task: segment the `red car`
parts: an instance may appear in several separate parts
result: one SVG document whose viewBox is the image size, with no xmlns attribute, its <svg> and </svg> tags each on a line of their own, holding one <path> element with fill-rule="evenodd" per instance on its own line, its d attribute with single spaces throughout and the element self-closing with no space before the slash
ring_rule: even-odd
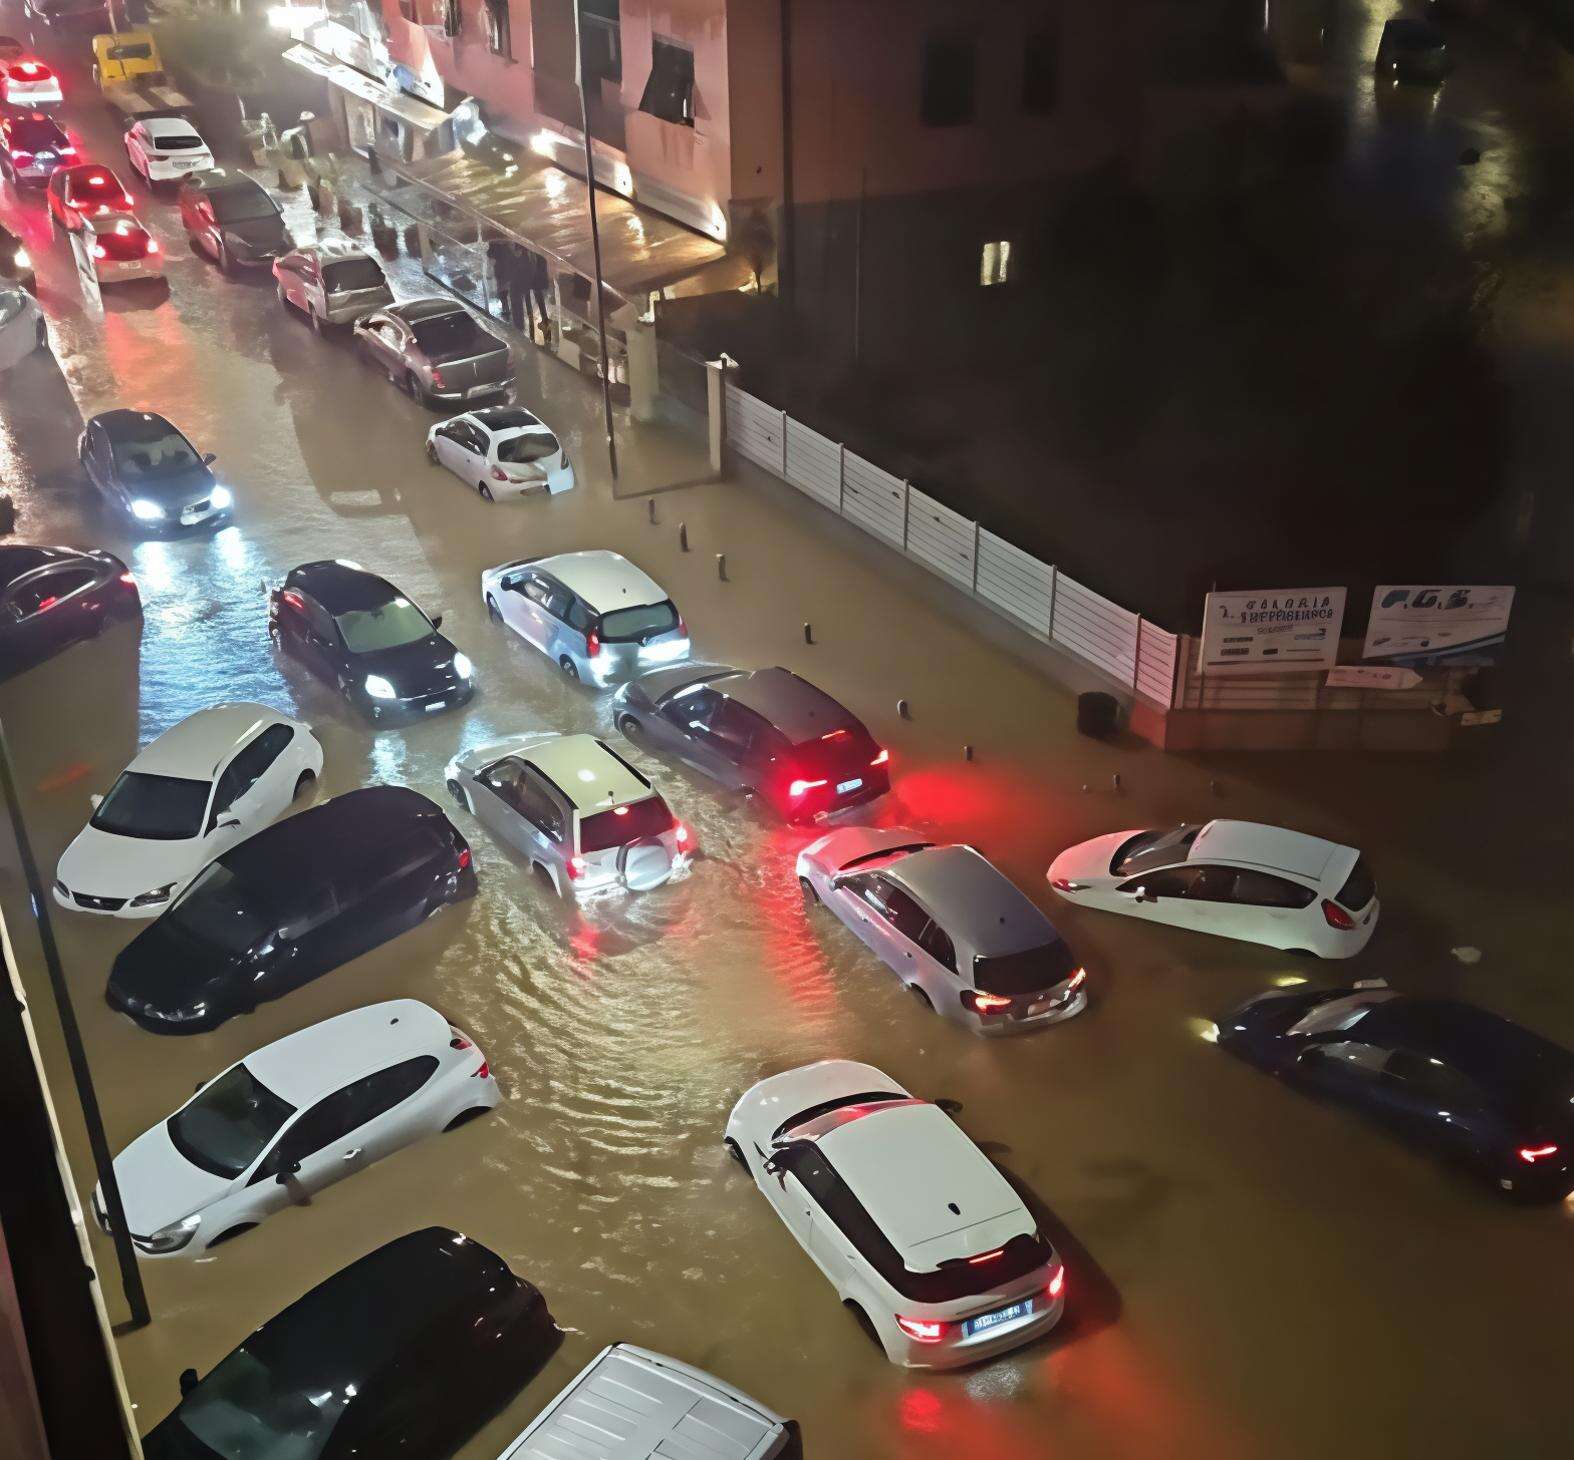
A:
<svg viewBox="0 0 1574 1460">
<path fill-rule="evenodd" d="M 58 105 L 64 100 L 59 79 L 51 68 L 34 56 L 0 60 L 0 93 L 8 106 L 19 108 L 41 108 Z"/>
<path fill-rule="evenodd" d="M 61 168 L 52 174 L 47 184 L 47 200 L 52 227 L 70 232 L 80 231 L 86 220 L 102 218 L 110 214 L 130 214 L 134 208 L 134 201 L 111 170 L 100 164 L 81 164 Z"/>
</svg>

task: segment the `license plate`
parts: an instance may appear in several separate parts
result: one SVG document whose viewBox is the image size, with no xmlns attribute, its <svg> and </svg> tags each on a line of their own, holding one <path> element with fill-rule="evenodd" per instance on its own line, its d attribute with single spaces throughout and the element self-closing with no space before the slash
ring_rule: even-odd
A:
<svg viewBox="0 0 1574 1460">
<path fill-rule="evenodd" d="M 481 384 L 467 389 L 465 393 L 467 397 L 474 397 L 489 393 L 499 389 L 495 384 Z"/>
<path fill-rule="evenodd" d="M 837 795 L 846 794 L 855 791 L 861 787 L 863 783 L 862 778 L 856 778 L 851 780 L 839 783 L 836 788 Z"/>
<path fill-rule="evenodd" d="M 432 712 L 440 710 L 446 707 L 446 700 L 438 700 L 428 703 L 425 707 L 425 712 Z"/>
<path fill-rule="evenodd" d="M 45 151 L 41 151 L 35 154 L 36 161 L 43 163 L 47 163 L 56 160 L 54 152 Z"/>
<path fill-rule="evenodd" d="M 965 1336 L 969 1338 L 985 1332 L 990 1331 L 1029 1315 L 1033 1307 L 1032 1300 L 1028 1299 L 988 1314 L 984 1314 L 967 1321 L 964 1325 Z"/>
</svg>

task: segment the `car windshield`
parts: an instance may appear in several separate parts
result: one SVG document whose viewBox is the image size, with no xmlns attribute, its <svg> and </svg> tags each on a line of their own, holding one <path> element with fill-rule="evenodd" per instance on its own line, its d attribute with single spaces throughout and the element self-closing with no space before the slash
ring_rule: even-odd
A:
<svg viewBox="0 0 1574 1460">
<path fill-rule="evenodd" d="M 349 611 L 336 617 L 335 621 L 349 651 L 354 654 L 366 654 L 414 643 L 435 633 L 434 627 L 421 610 L 404 598 L 397 598 L 375 609 Z"/>
<path fill-rule="evenodd" d="M 182 435 L 171 428 L 163 427 L 140 437 L 115 440 L 111 445 L 116 472 L 128 480 L 150 480 L 186 472 L 202 465 L 200 459 Z"/>
<path fill-rule="evenodd" d="M 233 1178 L 245 1173 L 296 1109 L 261 1084 L 242 1063 L 215 1079 L 165 1124 L 174 1147 L 191 1163 L 217 1176 Z"/>
<path fill-rule="evenodd" d="M 600 626 L 600 636 L 604 642 L 642 642 L 678 627 L 679 617 L 675 607 L 669 600 L 658 604 L 615 610 L 603 615 Z"/>
<path fill-rule="evenodd" d="M 1110 866 L 1111 875 L 1126 876 L 1184 861 L 1201 828 L 1183 824 L 1172 829 L 1141 832 L 1127 840 L 1116 852 Z"/>
<path fill-rule="evenodd" d="M 501 349 L 501 343 L 483 329 L 466 311 L 458 310 L 453 312 L 418 320 L 413 325 L 414 338 L 424 354 L 431 358 L 486 353 Z"/>
<path fill-rule="evenodd" d="M 212 784 L 208 781 L 124 771 L 96 809 L 89 823 L 95 829 L 114 835 L 156 840 L 185 840 L 200 834 Z"/>
<path fill-rule="evenodd" d="M 1371 902 L 1375 895 L 1375 882 L 1363 858 L 1358 858 L 1348 878 L 1335 897 L 1335 901 L 1353 912 L 1359 912 Z"/>
<path fill-rule="evenodd" d="M 676 820 L 660 795 L 652 795 L 643 800 L 592 814 L 582 818 L 579 825 L 580 852 L 591 853 L 626 845 L 645 838 L 654 837 L 673 828 Z"/>
<path fill-rule="evenodd" d="M 231 223 L 277 217 L 278 209 L 267 193 L 256 187 L 219 189 L 208 194 L 217 220 L 221 223 Z"/>
<path fill-rule="evenodd" d="M 498 444 L 497 455 L 498 461 L 514 464 L 531 464 L 556 453 L 559 449 L 559 444 L 553 436 L 545 433 L 522 434 L 506 440 Z"/>
<path fill-rule="evenodd" d="M 1004 996 L 1028 994 L 1050 988 L 1068 978 L 1076 970 L 1076 961 L 1064 940 L 1057 939 L 1039 947 L 1014 953 L 989 957 L 975 956 L 972 981 L 979 991 Z"/>
<path fill-rule="evenodd" d="M 274 925 L 274 920 L 251 889 L 221 862 L 213 862 L 201 873 L 164 915 L 193 939 L 230 953 L 249 951 Z"/>
<path fill-rule="evenodd" d="M 908 1101 L 911 1097 L 895 1091 L 853 1092 L 809 1107 L 794 1114 L 773 1131 L 772 1140 L 778 1140 L 789 1130 L 804 1126 L 824 1115 L 845 1107 L 892 1101 Z"/>
<path fill-rule="evenodd" d="M 378 264 L 370 258 L 362 257 L 338 260 L 325 264 L 322 271 L 325 288 L 331 292 L 344 292 L 379 288 L 385 285 L 385 278 Z"/>
<path fill-rule="evenodd" d="M 348 1402 L 348 1387 L 313 1386 L 311 1392 L 276 1375 L 244 1346 L 231 1353 L 183 1400 L 174 1417 L 183 1428 L 224 1460 L 315 1460 L 322 1455 L 332 1431 Z"/>
</svg>

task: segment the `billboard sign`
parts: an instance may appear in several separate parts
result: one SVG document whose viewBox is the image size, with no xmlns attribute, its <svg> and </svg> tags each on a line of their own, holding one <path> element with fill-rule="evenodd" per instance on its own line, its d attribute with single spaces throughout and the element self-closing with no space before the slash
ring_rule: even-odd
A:
<svg viewBox="0 0 1574 1460">
<path fill-rule="evenodd" d="M 1312 589 L 1209 593 L 1206 600 L 1199 671 L 1206 674 L 1257 673 L 1329 670 L 1336 662 L 1347 593 L 1343 586 Z"/>
<path fill-rule="evenodd" d="M 1416 666 L 1444 665 L 1477 666 L 1493 663 L 1505 636 L 1515 591 L 1511 586 L 1379 585 L 1374 592 L 1363 657 Z"/>
</svg>

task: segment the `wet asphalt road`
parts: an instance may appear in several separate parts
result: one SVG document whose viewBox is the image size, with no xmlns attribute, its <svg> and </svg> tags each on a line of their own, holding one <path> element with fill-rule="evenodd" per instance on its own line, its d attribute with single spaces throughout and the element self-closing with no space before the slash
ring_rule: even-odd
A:
<svg viewBox="0 0 1574 1460">
<path fill-rule="evenodd" d="M 602 1343 L 624 1337 L 711 1369 L 804 1424 L 807 1454 L 828 1459 L 1564 1455 L 1574 1207 L 1516 1211 L 1350 1119 L 1270 1084 L 1197 1037 L 1209 1016 L 1280 978 L 1386 976 L 1410 986 L 1463 991 L 1574 1044 L 1565 962 L 1569 917 L 1557 867 L 1535 869 L 1536 798 L 1491 795 L 1457 762 L 1324 757 L 1194 761 L 1075 740 L 1069 696 L 972 628 L 924 577 L 855 544 L 789 497 L 735 479 L 663 494 L 655 528 L 641 499 L 615 495 L 597 450 L 598 398 L 555 360 L 523 361 L 520 394 L 566 437 L 583 485 L 553 501 L 492 508 L 425 463 L 420 440 L 432 417 L 278 308 L 267 281 L 228 282 L 187 250 L 167 200 L 143 208 L 170 258 L 170 286 L 109 297 L 102 318 L 85 307 L 37 200 L 4 190 L 0 211 L 37 257 L 56 356 L 27 361 L 0 395 L 0 469 L 20 508 L 19 540 L 99 542 L 126 556 L 143 588 L 147 625 L 77 649 L 0 690 L 34 843 L 46 873 L 135 747 L 206 703 L 258 698 L 311 720 L 328 753 L 319 797 L 382 780 L 441 794 L 441 765 L 456 749 L 532 728 L 610 730 L 606 698 L 567 683 L 484 618 L 476 575 L 507 556 L 596 545 L 624 550 L 674 592 L 704 657 L 789 664 L 843 697 L 893 749 L 895 792 L 872 816 L 975 843 L 1049 906 L 1042 871 L 1065 843 L 1109 829 L 1224 812 L 1286 822 L 1363 845 L 1379 873 L 1385 925 L 1355 965 L 1311 966 L 1269 952 L 1052 908 L 1091 971 L 1092 1005 L 1083 1018 L 1024 1040 L 984 1044 L 923 1014 L 845 931 L 802 912 L 791 857 L 810 837 L 645 756 L 639 758 L 695 833 L 702 856 L 687 880 L 639 900 L 577 914 L 543 898 L 515 860 L 461 813 L 483 886 L 478 899 L 215 1033 L 177 1041 L 140 1033 L 102 1004 L 103 978 L 130 925 L 61 914 L 55 920 L 113 1146 L 118 1149 L 231 1059 L 311 1022 L 387 996 L 416 995 L 474 1033 L 507 1096 L 497 1114 L 368 1169 L 198 1263 L 144 1263 L 155 1323 L 121 1339 L 120 1354 L 144 1430 L 174 1404 L 180 1368 L 207 1369 L 254 1325 L 361 1252 L 413 1227 L 440 1221 L 487 1243 L 541 1288 L 569 1337 L 546 1371 L 462 1451 L 465 1460 L 489 1460 Z M 960 1376 L 910 1376 L 887 1366 L 718 1144 L 731 1101 L 760 1076 L 833 1054 L 873 1061 L 918 1092 L 961 1100 L 960 1122 L 1037 1200 L 1070 1265 L 1069 1318 L 1048 1341 Z M 308 558 L 338 555 L 376 567 L 421 601 L 476 663 L 482 692 L 466 711 L 375 733 L 268 651 L 261 582 Z M 135 540 L 95 508 L 73 461 L 81 417 L 116 404 L 160 408 L 217 458 L 238 502 L 233 527 L 177 541 Z M 10 857 L 4 905 L 35 1002 L 81 1192 L 93 1178 Z M 665 439 L 628 436 L 630 470 L 672 479 Z M 96 156 L 121 163 L 102 116 L 80 106 L 70 116 Z M 94 1235 L 113 1316 L 122 1317 L 110 1248 Z M 732 583 L 716 582 L 711 553 L 726 550 Z M 677 551 L 680 518 L 696 551 Z"/>
</svg>

